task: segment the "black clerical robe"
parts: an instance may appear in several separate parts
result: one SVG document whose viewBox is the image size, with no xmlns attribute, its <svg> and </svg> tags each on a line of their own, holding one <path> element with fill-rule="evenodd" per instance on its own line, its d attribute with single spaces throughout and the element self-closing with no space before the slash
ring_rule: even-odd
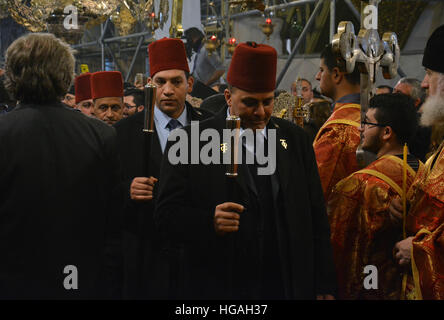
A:
<svg viewBox="0 0 444 320">
<path fill-rule="evenodd" d="M 306 133 L 295 125 L 282 119 L 272 118 L 267 126 L 267 130 L 276 129 L 276 140 L 277 168 L 274 174 L 265 178 L 267 186 L 259 188 L 254 176 L 246 165 L 239 165 L 239 175 L 234 186 L 236 192 L 227 191 L 224 164 L 171 164 L 167 156 L 163 158 L 155 217 L 161 233 L 171 243 L 181 243 L 185 249 L 180 261 L 181 265 L 178 284 L 179 296 L 186 299 L 255 298 L 274 298 L 264 295 L 264 288 L 271 285 L 266 280 L 268 273 L 275 271 L 279 273 L 272 282 L 283 280 L 275 289 L 275 298 L 298 299 L 314 299 L 317 294 L 334 294 L 336 281 L 331 251 L 329 226 L 324 205 L 324 201 L 313 149 Z M 213 222 L 215 207 L 230 198 L 248 208 L 241 215 L 239 232 L 220 236 L 215 233 Z M 199 131 L 214 127 L 221 133 L 225 126 L 226 108 L 215 117 L 200 123 Z M 271 193 L 264 202 L 260 195 Z M 169 142 L 166 152 L 172 147 L 173 142 Z M 187 126 L 186 130 L 189 134 L 191 129 Z M 200 148 L 206 143 L 201 141 Z"/>
<path fill-rule="evenodd" d="M 167 250 L 161 247 L 159 235 L 156 231 L 153 220 L 155 201 L 147 203 L 138 203 L 131 200 L 130 195 L 130 187 L 132 180 L 136 177 L 141 177 L 145 176 L 143 163 L 145 160 L 143 155 L 144 135 L 142 131 L 144 123 L 144 112 L 140 112 L 118 122 L 114 126 L 117 132 L 117 142 L 118 150 L 123 166 L 124 183 L 122 188 L 125 192 L 124 225 L 124 298 L 146 298 L 150 299 L 169 298 L 171 282 L 176 272 L 170 269 L 174 262 L 168 262 L 171 256 Z M 151 176 L 159 178 L 161 160 L 163 155 L 156 128 L 154 128 L 149 164 Z M 210 117 L 214 115 L 208 111 L 194 108 L 186 101 L 186 106 L 189 117 L 192 121 L 199 121 Z M 156 197 L 157 189 L 155 185 L 154 193 Z"/>
</svg>

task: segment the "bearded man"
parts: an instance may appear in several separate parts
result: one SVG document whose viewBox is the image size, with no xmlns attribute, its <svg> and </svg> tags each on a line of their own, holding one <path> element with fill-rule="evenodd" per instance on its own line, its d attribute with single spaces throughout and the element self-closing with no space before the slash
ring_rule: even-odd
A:
<svg viewBox="0 0 444 320">
<path fill-rule="evenodd" d="M 423 65 L 426 69 L 426 74 L 422 83 L 423 88 L 428 89 L 428 97 L 422 108 L 421 124 L 425 126 L 432 126 L 435 137 L 440 137 L 440 144 L 436 151 L 427 161 L 423 169 L 419 171 L 412 186 L 413 192 L 409 199 L 410 207 L 406 219 L 407 238 L 397 243 L 394 249 L 395 257 L 400 265 L 406 267 L 408 274 L 404 297 L 411 299 L 444 299 L 444 158 L 443 143 L 444 111 L 444 64 L 441 54 L 444 47 L 444 24 L 433 32 L 426 45 L 423 60 Z M 399 199 L 395 199 L 390 208 L 393 220 L 399 222 L 402 218 L 402 207 Z"/>
</svg>

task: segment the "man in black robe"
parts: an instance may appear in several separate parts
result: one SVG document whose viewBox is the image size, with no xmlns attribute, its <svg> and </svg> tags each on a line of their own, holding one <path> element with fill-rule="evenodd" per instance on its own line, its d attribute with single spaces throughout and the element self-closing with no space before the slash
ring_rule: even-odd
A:
<svg viewBox="0 0 444 320">
<path fill-rule="evenodd" d="M 168 135 L 174 128 L 188 125 L 192 121 L 197 121 L 205 119 L 213 115 L 209 111 L 196 109 L 186 102 L 186 94 L 191 92 L 193 85 L 193 79 L 190 75 L 184 46 L 181 40 L 164 38 L 151 44 L 148 49 L 149 55 L 151 76 L 148 80 L 157 86 L 156 106 L 154 113 L 154 131 L 149 159 L 145 159 L 143 155 L 144 137 L 143 131 L 144 119 L 144 112 L 139 112 L 115 124 L 118 138 L 118 148 L 124 167 L 124 189 L 126 193 L 124 241 L 125 253 L 125 263 L 124 298 L 147 298 L 154 299 L 170 297 L 171 278 L 175 278 L 174 262 L 167 263 L 172 255 L 161 250 L 159 236 L 154 227 L 153 216 L 155 203 L 156 183 L 159 177 L 161 159 L 166 145 Z M 143 162 L 148 160 L 150 170 L 148 178 L 143 170 Z"/>
<path fill-rule="evenodd" d="M 91 118 L 60 102 L 72 81 L 75 62 L 71 48 L 51 34 L 36 34 L 30 33 L 16 40 L 7 50 L 6 71 L 6 87 L 20 104 L 12 111 L 0 118 L 0 299 L 82 299 L 119 297 L 121 254 L 120 209 L 123 199 L 119 202 L 120 167 L 115 146 L 116 134 L 114 129 L 101 121 Z"/>
<path fill-rule="evenodd" d="M 277 58 L 276 51 L 270 46 L 253 43 L 239 44 L 234 53 L 227 77 L 230 87 L 224 92 L 228 106 L 213 118 L 200 123 L 197 129 L 194 124 L 169 139 L 167 150 L 163 159 L 155 217 L 162 235 L 168 242 L 184 245 L 178 277 L 178 297 L 189 299 L 333 299 L 336 281 L 330 242 L 330 234 L 318 172 L 313 149 L 307 135 L 303 130 L 287 121 L 271 117 L 273 107 Z M 238 178 L 225 178 L 226 166 L 214 160 L 223 154 L 216 155 L 212 164 L 202 158 L 208 141 L 190 141 L 199 133 L 207 132 L 215 145 L 213 152 L 226 150 L 222 131 L 225 127 L 226 117 L 232 115 L 240 116 L 242 136 L 251 129 L 256 131 L 255 150 L 247 139 L 242 148 L 246 158 L 239 166 Z M 264 166 L 259 152 L 261 143 L 264 151 L 268 149 L 268 165 Z M 251 162 L 246 162 L 248 152 L 256 159 Z M 215 129 L 218 133 L 211 136 L 210 129 Z M 180 149 L 180 145 L 186 145 L 188 150 Z M 184 137 L 190 143 L 182 144 Z M 183 151 L 189 157 L 180 157 Z M 179 155 L 181 163 L 175 158 Z"/>
</svg>

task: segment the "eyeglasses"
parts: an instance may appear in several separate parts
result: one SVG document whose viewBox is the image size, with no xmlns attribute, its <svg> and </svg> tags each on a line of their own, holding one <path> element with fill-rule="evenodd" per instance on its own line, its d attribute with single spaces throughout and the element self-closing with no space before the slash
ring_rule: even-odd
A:
<svg viewBox="0 0 444 320">
<path fill-rule="evenodd" d="M 373 123 L 369 122 L 364 120 L 365 121 L 361 121 L 361 128 L 362 128 L 366 125 L 370 126 L 370 125 L 374 126 L 383 127 L 387 126 L 385 124 Z"/>
</svg>

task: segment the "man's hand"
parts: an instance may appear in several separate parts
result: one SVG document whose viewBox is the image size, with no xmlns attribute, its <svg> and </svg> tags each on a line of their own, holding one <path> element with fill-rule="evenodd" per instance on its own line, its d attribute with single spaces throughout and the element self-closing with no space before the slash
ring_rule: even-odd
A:
<svg viewBox="0 0 444 320">
<path fill-rule="evenodd" d="M 397 262 L 400 266 L 406 266 L 410 264 L 411 256 L 412 243 L 413 237 L 409 237 L 397 243 L 396 244 L 393 251 L 394 251 L 394 255 Z"/>
<path fill-rule="evenodd" d="M 153 194 L 154 186 L 158 179 L 153 177 L 145 178 L 147 177 L 137 177 L 133 179 L 133 180 L 130 187 L 130 196 L 132 200 L 139 202 L 144 202 L 151 201 L 153 198 Z"/>
<path fill-rule="evenodd" d="M 322 295 L 318 294 L 316 298 L 316 300 L 335 300 L 334 296 L 329 294 Z"/>
<path fill-rule="evenodd" d="M 227 202 L 217 205 L 215 209 L 214 220 L 214 226 L 215 230 L 218 235 L 223 235 L 227 233 L 237 232 L 239 229 L 239 221 L 240 217 L 239 213 L 241 213 L 244 211 L 244 207 L 239 204 L 231 202 Z"/>
<path fill-rule="evenodd" d="M 402 225 L 403 214 L 403 210 L 401 198 L 398 196 L 393 199 L 390 204 L 389 209 L 389 213 L 390 219 L 393 224 L 393 225 L 398 226 Z"/>
</svg>

